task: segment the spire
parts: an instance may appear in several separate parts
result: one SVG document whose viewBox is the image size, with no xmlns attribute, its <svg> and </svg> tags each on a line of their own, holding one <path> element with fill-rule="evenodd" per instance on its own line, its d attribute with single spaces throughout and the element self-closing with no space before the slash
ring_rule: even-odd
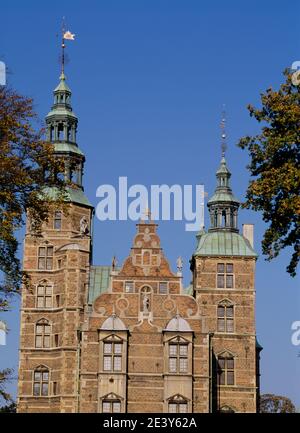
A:
<svg viewBox="0 0 300 433">
<path fill-rule="evenodd" d="M 82 180 L 85 157 L 83 153 L 79 148 L 77 144 L 77 129 L 78 119 L 72 108 L 71 101 L 72 92 L 66 82 L 65 69 L 65 56 L 64 52 L 65 48 L 64 38 L 67 37 L 65 31 L 65 25 L 63 21 L 62 30 L 62 48 L 61 71 L 58 84 L 53 92 L 54 100 L 51 110 L 46 116 L 47 136 L 47 140 L 53 144 L 57 156 L 64 159 L 65 165 L 65 171 L 64 175 L 67 180 L 72 182 L 74 186 L 82 189 Z"/>
<path fill-rule="evenodd" d="M 225 123 L 226 122 L 225 109 L 223 108 L 221 124 L 221 147 L 222 153 L 220 165 L 216 172 L 217 184 L 214 195 L 210 199 L 207 205 L 209 210 L 211 226 L 209 231 L 229 231 L 238 232 L 237 219 L 238 215 L 239 201 L 234 195 L 230 186 L 230 181 L 231 173 L 227 166 L 225 156 L 225 152 L 227 148 L 226 140 Z"/>
</svg>

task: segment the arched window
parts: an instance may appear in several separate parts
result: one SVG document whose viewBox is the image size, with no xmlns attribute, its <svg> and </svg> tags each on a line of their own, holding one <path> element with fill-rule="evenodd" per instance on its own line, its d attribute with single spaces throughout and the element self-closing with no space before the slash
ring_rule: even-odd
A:
<svg viewBox="0 0 300 433">
<path fill-rule="evenodd" d="M 39 308 L 52 308 L 52 301 L 53 289 L 52 285 L 45 281 L 45 282 L 38 284 L 36 294 L 36 307 Z"/>
<path fill-rule="evenodd" d="M 33 395 L 36 396 L 48 396 L 49 390 L 49 370 L 47 367 L 43 366 L 39 366 L 34 370 L 33 375 Z"/>
<path fill-rule="evenodd" d="M 52 270 L 53 266 L 53 246 L 42 246 L 38 248 L 38 269 L 43 270 Z"/>
<path fill-rule="evenodd" d="M 102 413 L 120 413 L 121 411 L 121 398 L 115 394 L 114 393 L 110 393 L 102 398 L 101 405 Z"/>
<path fill-rule="evenodd" d="M 40 319 L 36 324 L 35 335 L 35 347 L 38 348 L 48 348 L 50 347 L 51 327 L 48 320 L 44 319 Z"/>
<path fill-rule="evenodd" d="M 218 381 L 219 385 L 234 385 L 235 381 L 234 374 L 235 370 L 234 367 L 234 359 L 233 355 L 226 353 L 218 356 Z"/>
<path fill-rule="evenodd" d="M 234 332 L 234 307 L 232 303 L 230 301 L 224 300 L 219 303 L 217 309 L 217 331 L 219 332 L 230 333 Z"/>
<path fill-rule="evenodd" d="M 236 412 L 230 407 L 231 406 L 225 405 L 221 407 L 220 412 L 223 413 L 232 413 Z"/>
<path fill-rule="evenodd" d="M 123 342 L 121 339 L 115 336 L 111 336 L 103 341 L 103 371 L 118 372 L 122 371 L 122 362 Z"/>
<path fill-rule="evenodd" d="M 188 403 L 187 399 L 182 396 L 178 394 L 169 399 L 168 402 L 168 412 L 171 413 L 187 413 L 188 411 Z"/>
</svg>

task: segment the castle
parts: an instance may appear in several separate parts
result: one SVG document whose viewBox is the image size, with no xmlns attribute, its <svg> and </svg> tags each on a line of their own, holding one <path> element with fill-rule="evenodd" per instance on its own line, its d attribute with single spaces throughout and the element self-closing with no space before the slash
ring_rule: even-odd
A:
<svg viewBox="0 0 300 433">
<path fill-rule="evenodd" d="M 31 288 L 24 288 L 22 292 L 19 376 L 17 405 L 19 412 L 100 412 L 196 413 L 219 412 L 257 412 L 259 396 L 259 355 L 261 348 L 256 340 L 254 275 L 257 256 L 253 248 L 253 225 L 243 225 L 243 234 L 239 233 L 238 222 L 239 202 L 230 188 L 230 173 L 223 155 L 216 174 L 217 184 L 214 195 L 208 201 L 210 224 L 208 231 L 201 230 L 197 236 L 197 248 L 191 255 L 192 285 L 186 290 L 182 284 L 182 263 L 178 260 L 176 273 L 172 271 L 161 247 L 156 224 L 150 219 L 138 222 L 129 254 L 122 265 L 98 266 L 92 263 L 92 230 L 93 207 L 84 193 L 82 178 L 85 156 L 78 146 L 76 137 L 78 120 L 71 107 L 71 93 L 63 72 L 54 91 L 54 104 L 46 118 L 47 138 L 53 145 L 57 156 L 65 161 L 65 178 L 72 181 L 74 186 L 68 188 L 69 215 L 58 209 L 52 214 L 39 235 L 34 232 L 28 218 L 26 229 L 23 268 L 31 277 Z"/>
</svg>

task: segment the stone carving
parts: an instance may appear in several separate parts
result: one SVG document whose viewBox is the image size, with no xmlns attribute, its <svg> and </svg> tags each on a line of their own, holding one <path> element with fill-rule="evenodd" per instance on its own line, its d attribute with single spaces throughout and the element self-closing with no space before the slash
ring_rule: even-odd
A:
<svg viewBox="0 0 300 433">
<path fill-rule="evenodd" d="M 182 271 L 183 265 L 183 261 L 181 257 L 179 256 L 177 259 L 176 263 L 177 265 L 177 269 L 180 273 Z"/>
<path fill-rule="evenodd" d="M 145 293 L 143 297 L 143 311 L 144 313 L 148 313 L 149 311 L 150 304 L 150 300 L 147 294 Z"/>
<path fill-rule="evenodd" d="M 117 264 L 117 260 L 115 255 L 114 254 L 112 261 L 112 271 L 115 271 Z"/>
<path fill-rule="evenodd" d="M 89 233 L 88 224 L 88 223 L 85 217 L 83 217 L 80 221 L 80 231 L 81 235 L 85 235 Z"/>
</svg>

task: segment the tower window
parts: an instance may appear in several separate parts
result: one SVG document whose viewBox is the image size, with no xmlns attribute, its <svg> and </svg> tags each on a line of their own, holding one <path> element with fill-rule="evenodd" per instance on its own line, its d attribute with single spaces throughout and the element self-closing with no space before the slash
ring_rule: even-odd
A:
<svg viewBox="0 0 300 433">
<path fill-rule="evenodd" d="M 53 266 L 53 247 L 51 246 L 39 247 L 38 252 L 38 269 L 45 270 L 51 270 Z"/>
<path fill-rule="evenodd" d="M 187 373 L 188 369 L 188 346 L 187 344 L 177 343 L 170 343 L 169 346 L 169 372 L 172 373 Z"/>
<path fill-rule="evenodd" d="M 166 282 L 160 282 L 159 285 L 159 293 L 162 294 L 167 294 L 168 292 L 168 283 Z"/>
<path fill-rule="evenodd" d="M 62 222 L 62 212 L 60 211 L 56 211 L 54 214 L 54 229 L 57 230 L 61 230 Z"/>
<path fill-rule="evenodd" d="M 50 285 L 39 285 L 37 288 L 37 300 L 36 304 L 37 308 L 52 308 L 52 286 Z"/>
<path fill-rule="evenodd" d="M 51 327 L 48 321 L 44 319 L 43 319 L 36 323 L 35 342 L 35 347 L 38 348 L 49 348 L 50 346 Z"/>
<path fill-rule="evenodd" d="M 227 217 L 225 209 L 223 212 L 222 210 L 222 227 L 226 227 L 227 225 Z"/>
<path fill-rule="evenodd" d="M 218 358 L 218 364 L 219 370 L 218 368 L 219 381 L 219 385 L 234 385 L 234 358 L 232 357 L 222 357 L 222 356 Z"/>
<path fill-rule="evenodd" d="M 49 387 L 49 371 L 48 369 L 44 367 L 39 367 L 41 368 L 37 368 L 34 372 L 33 381 L 33 395 L 36 396 L 46 396 L 48 395 Z"/>
<path fill-rule="evenodd" d="M 217 266 L 217 288 L 233 288 L 234 284 L 233 277 L 233 264 L 226 264 L 226 267 L 224 263 L 218 263 Z"/>
<path fill-rule="evenodd" d="M 128 293 L 133 293 L 134 291 L 134 285 L 133 281 L 126 281 L 125 284 L 125 292 Z"/>
<path fill-rule="evenodd" d="M 217 310 L 217 328 L 218 332 L 230 333 L 234 332 L 234 314 L 233 305 L 221 304 L 219 304 Z"/>
<path fill-rule="evenodd" d="M 104 343 L 103 354 L 103 370 L 106 371 L 113 371 L 117 372 L 122 370 L 122 343 L 118 342 L 110 341 L 105 341 Z"/>
</svg>

